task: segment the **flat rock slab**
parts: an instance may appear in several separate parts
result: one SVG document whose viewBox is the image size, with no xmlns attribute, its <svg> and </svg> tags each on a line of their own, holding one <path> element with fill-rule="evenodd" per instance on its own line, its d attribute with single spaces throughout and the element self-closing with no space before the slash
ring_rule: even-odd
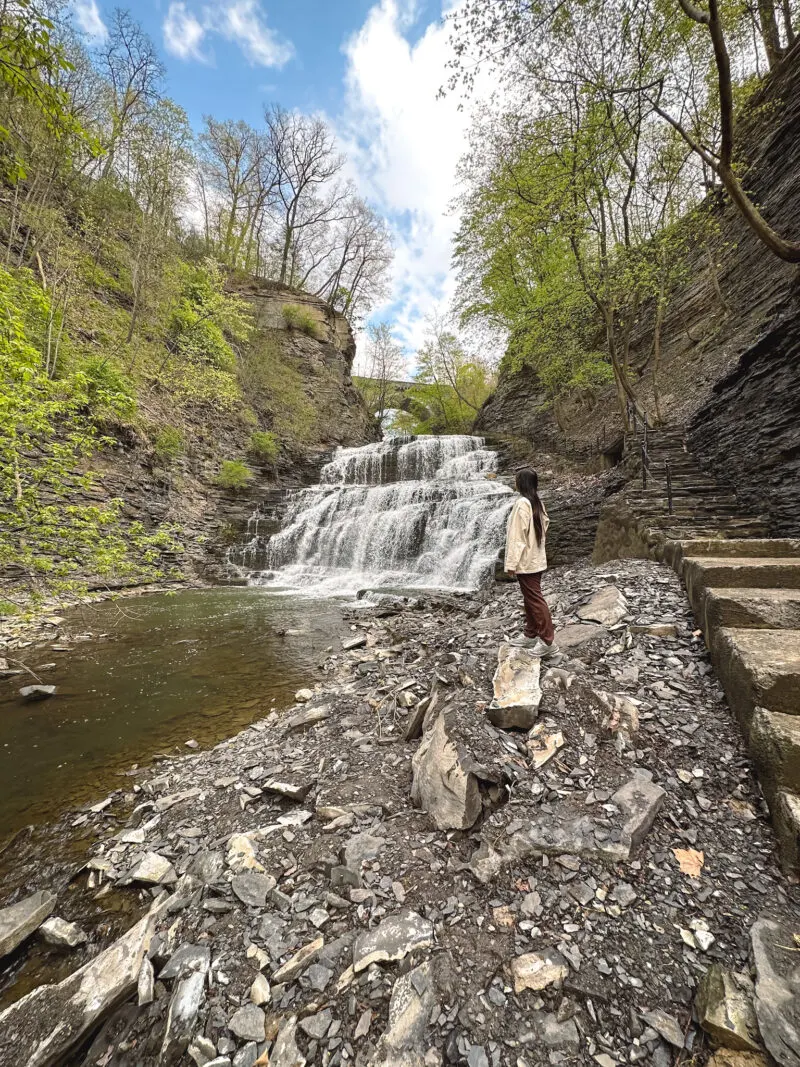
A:
<svg viewBox="0 0 800 1067">
<path fill-rule="evenodd" d="M 0 1064 L 24 1064 L 28 1067 L 50 1067 L 61 1062 L 66 1055 L 112 1008 L 134 993 L 143 961 L 153 934 L 156 916 L 153 911 L 143 918 L 129 931 L 88 963 L 58 984 L 40 986 L 0 1013 Z"/>
<path fill-rule="evenodd" d="M 29 936 L 37 930 L 53 911 L 57 899 L 55 894 L 45 891 L 39 891 L 10 906 L 0 909 L 0 958 L 12 952 Z"/>
<path fill-rule="evenodd" d="M 353 969 L 357 973 L 375 962 L 388 962 L 400 960 L 414 950 L 431 946 L 433 942 L 433 924 L 414 911 L 406 910 L 390 916 L 383 920 L 377 927 L 362 934 L 356 940 L 353 950 Z"/>
<path fill-rule="evenodd" d="M 322 705 L 320 706 L 312 707 L 293 714 L 282 720 L 287 732 L 291 733 L 308 729 L 317 724 L 326 720 L 330 715 L 330 705 Z"/>
<path fill-rule="evenodd" d="M 365 832 L 351 836 L 346 843 L 343 850 L 344 865 L 354 871 L 359 872 L 363 864 L 377 859 L 386 844 L 387 839 Z"/>
<path fill-rule="evenodd" d="M 20 695 L 24 701 L 30 703 L 45 700 L 56 694 L 56 686 L 52 685 L 32 685 L 19 688 Z"/>
<path fill-rule="evenodd" d="M 177 983 L 169 1003 L 166 1026 L 159 1059 L 160 1064 L 173 1064 L 178 1062 L 187 1048 L 195 1031 L 201 1006 L 204 998 L 206 977 L 203 972 L 193 972 Z"/>
<path fill-rule="evenodd" d="M 729 701 L 747 735 L 756 706 L 791 715 L 800 713 L 800 631 L 794 630 L 721 628 L 713 636 L 711 646 L 712 658 Z"/>
<path fill-rule="evenodd" d="M 231 882 L 231 887 L 235 895 L 248 906 L 260 908 L 265 907 L 268 896 L 277 885 L 277 881 L 273 876 L 251 871 L 235 875 Z"/>
<path fill-rule="evenodd" d="M 178 948 L 172 955 L 159 974 L 159 980 L 168 980 L 181 979 L 194 972 L 207 973 L 210 967 L 211 959 L 211 949 L 206 945 L 186 944 Z"/>
<path fill-rule="evenodd" d="M 154 852 L 146 852 L 130 871 L 125 881 L 139 882 L 156 885 L 168 884 L 177 881 L 177 875 L 171 863 L 166 857 Z"/>
<path fill-rule="evenodd" d="M 652 826 L 666 796 L 665 790 L 645 777 L 635 777 L 622 786 L 611 798 L 611 803 L 619 808 L 623 816 L 623 844 L 627 845 L 629 851 L 638 847 Z"/>
<path fill-rule="evenodd" d="M 311 790 L 314 784 L 313 780 L 309 781 L 304 781 L 273 778 L 261 784 L 261 786 L 265 791 L 273 793 L 295 801 L 300 801 L 304 800 Z"/>
<path fill-rule="evenodd" d="M 240 1040 L 260 1042 L 265 1041 L 265 1010 L 251 1003 L 240 1008 L 228 1022 L 228 1027 Z"/>
<path fill-rule="evenodd" d="M 305 1067 L 306 1060 L 296 1043 L 297 1017 L 292 1016 L 282 1022 L 269 1056 L 269 1067 Z"/>
<path fill-rule="evenodd" d="M 379 1042 L 377 1054 L 374 1063 L 376 1067 L 393 1067 L 399 1063 L 422 1063 L 425 1050 L 425 1036 L 430 1019 L 438 1009 L 432 963 L 426 962 L 395 980 L 390 1001 L 387 1027 Z"/>
<path fill-rule="evenodd" d="M 574 650 L 590 642 L 607 636 L 607 631 L 602 625 L 591 623 L 585 624 L 570 624 L 564 627 L 556 633 L 556 641 L 561 652 L 565 652 Z"/>
<path fill-rule="evenodd" d="M 273 973 L 272 980 L 274 984 L 281 984 L 292 980 L 298 976 L 317 959 L 324 946 L 324 937 L 319 937 L 307 944 Z"/>
<path fill-rule="evenodd" d="M 756 972 L 755 1011 L 760 1033 L 767 1050 L 782 1067 L 800 1067 L 800 967 L 794 935 L 798 932 L 798 924 L 790 915 L 762 915 L 753 926 L 750 933 L 752 957 Z"/>
<path fill-rule="evenodd" d="M 577 610 L 576 614 L 581 620 L 598 623 L 605 627 L 614 626 L 628 614 L 628 605 L 624 596 L 616 586 L 609 585 L 602 588 L 592 595 L 589 601 Z"/>
<path fill-rule="evenodd" d="M 492 710 L 513 709 L 527 709 L 530 713 L 528 722 L 522 724 L 522 728 L 529 728 L 535 720 L 541 697 L 540 678 L 541 658 L 532 654 L 531 650 L 505 643 L 498 647 L 498 664 L 493 679 L 493 699 L 488 709 L 491 718 Z"/>
<path fill-rule="evenodd" d="M 413 803 L 429 814 L 439 829 L 466 829 L 474 824 L 482 809 L 477 777 L 470 768 L 470 756 L 449 734 L 449 721 L 444 714 L 439 714 L 430 729 L 424 736 L 412 760 L 413 775 L 411 793 Z"/>
<path fill-rule="evenodd" d="M 717 1044 L 736 1050 L 758 1052 L 762 1049 L 753 1002 L 755 993 L 753 984 L 747 974 L 729 971 L 714 963 L 702 978 L 697 993 L 695 1003 L 697 1016 L 701 1026 Z"/>
<path fill-rule="evenodd" d="M 510 968 L 516 994 L 526 990 L 540 991 L 552 985 L 563 982 L 569 972 L 567 961 L 560 953 L 554 950 L 546 950 L 540 953 L 533 952 L 516 957 L 512 962 Z"/>
</svg>

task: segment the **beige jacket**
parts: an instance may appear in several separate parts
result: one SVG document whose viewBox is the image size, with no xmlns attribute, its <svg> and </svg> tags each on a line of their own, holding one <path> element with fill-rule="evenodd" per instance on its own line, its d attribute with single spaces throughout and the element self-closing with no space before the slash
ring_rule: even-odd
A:
<svg viewBox="0 0 800 1067">
<path fill-rule="evenodd" d="M 541 544 L 537 544 L 533 522 L 532 506 L 526 497 L 519 496 L 513 506 L 508 520 L 505 559 L 504 567 L 506 571 L 513 571 L 524 574 L 541 572 L 547 569 L 547 564 L 545 547 L 546 533 L 550 520 L 542 505 L 543 534 Z"/>
</svg>

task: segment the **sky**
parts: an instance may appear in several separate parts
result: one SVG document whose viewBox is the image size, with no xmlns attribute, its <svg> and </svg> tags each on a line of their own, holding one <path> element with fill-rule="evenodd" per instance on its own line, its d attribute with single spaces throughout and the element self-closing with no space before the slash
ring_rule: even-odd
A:
<svg viewBox="0 0 800 1067">
<path fill-rule="evenodd" d="M 185 108 L 196 130 L 206 114 L 260 124 L 264 104 L 274 103 L 327 117 L 348 157 L 348 172 L 372 206 L 388 219 L 396 247 L 391 296 L 385 305 L 372 311 L 372 320 L 389 319 L 396 339 L 413 355 L 421 343 L 428 314 L 447 305 L 455 287 L 450 265 L 451 239 L 457 222 L 451 210 L 457 161 L 466 147 L 469 108 L 460 108 L 457 96 L 437 97 L 447 75 L 449 29 L 442 21 L 443 11 L 452 8 L 452 0 L 351 0 L 128 0 L 71 0 L 75 21 L 89 42 L 102 38 L 112 8 L 125 5 L 155 41 L 167 70 L 168 95 Z"/>
</svg>

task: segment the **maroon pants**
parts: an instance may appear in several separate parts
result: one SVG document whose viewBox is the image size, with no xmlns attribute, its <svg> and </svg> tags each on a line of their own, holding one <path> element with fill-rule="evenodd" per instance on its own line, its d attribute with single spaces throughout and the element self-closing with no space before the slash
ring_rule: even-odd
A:
<svg viewBox="0 0 800 1067">
<path fill-rule="evenodd" d="M 555 632 L 550 610 L 541 592 L 541 578 L 543 572 L 523 574 L 518 573 L 517 577 L 523 596 L 525 619 L 524 634 L 530 638 L 539 637 L 549 645 L 554 640 Z"/>
</svg>

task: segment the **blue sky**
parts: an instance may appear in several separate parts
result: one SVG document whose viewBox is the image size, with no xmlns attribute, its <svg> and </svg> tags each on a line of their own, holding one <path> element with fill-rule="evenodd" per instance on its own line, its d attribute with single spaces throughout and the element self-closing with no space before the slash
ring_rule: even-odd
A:
<svg viewBox="0 0 800 1067">
<path fill-rule="evenodd" d="M 326 115 L 348 157 L 348 173 L 375 208 L 387 217 L 395 237 L 396 255 L 391 298 L 372 315 L 392 321 L 395 334 L 411 353 L 421 344 L 425 316 L 447 305 L 454 285 L 449 265 L 454 218 L 450 210 L 456 164 L 467 143 L 468 111 L 459 110 L 455 99 L 437 100 L 438 89 L 447 78 L 448 30 L 442 24 L 443 0 L 128 0 L 71 0 L 75 20 L 89 41 L 103 37 L 105 22 L 115 6 L 127 6 L 155 41 L 167 69 L 168 93 L 185 108 L 196 129 L 206 114 L 258 124 L 265 102 Z"/>
</svg>

